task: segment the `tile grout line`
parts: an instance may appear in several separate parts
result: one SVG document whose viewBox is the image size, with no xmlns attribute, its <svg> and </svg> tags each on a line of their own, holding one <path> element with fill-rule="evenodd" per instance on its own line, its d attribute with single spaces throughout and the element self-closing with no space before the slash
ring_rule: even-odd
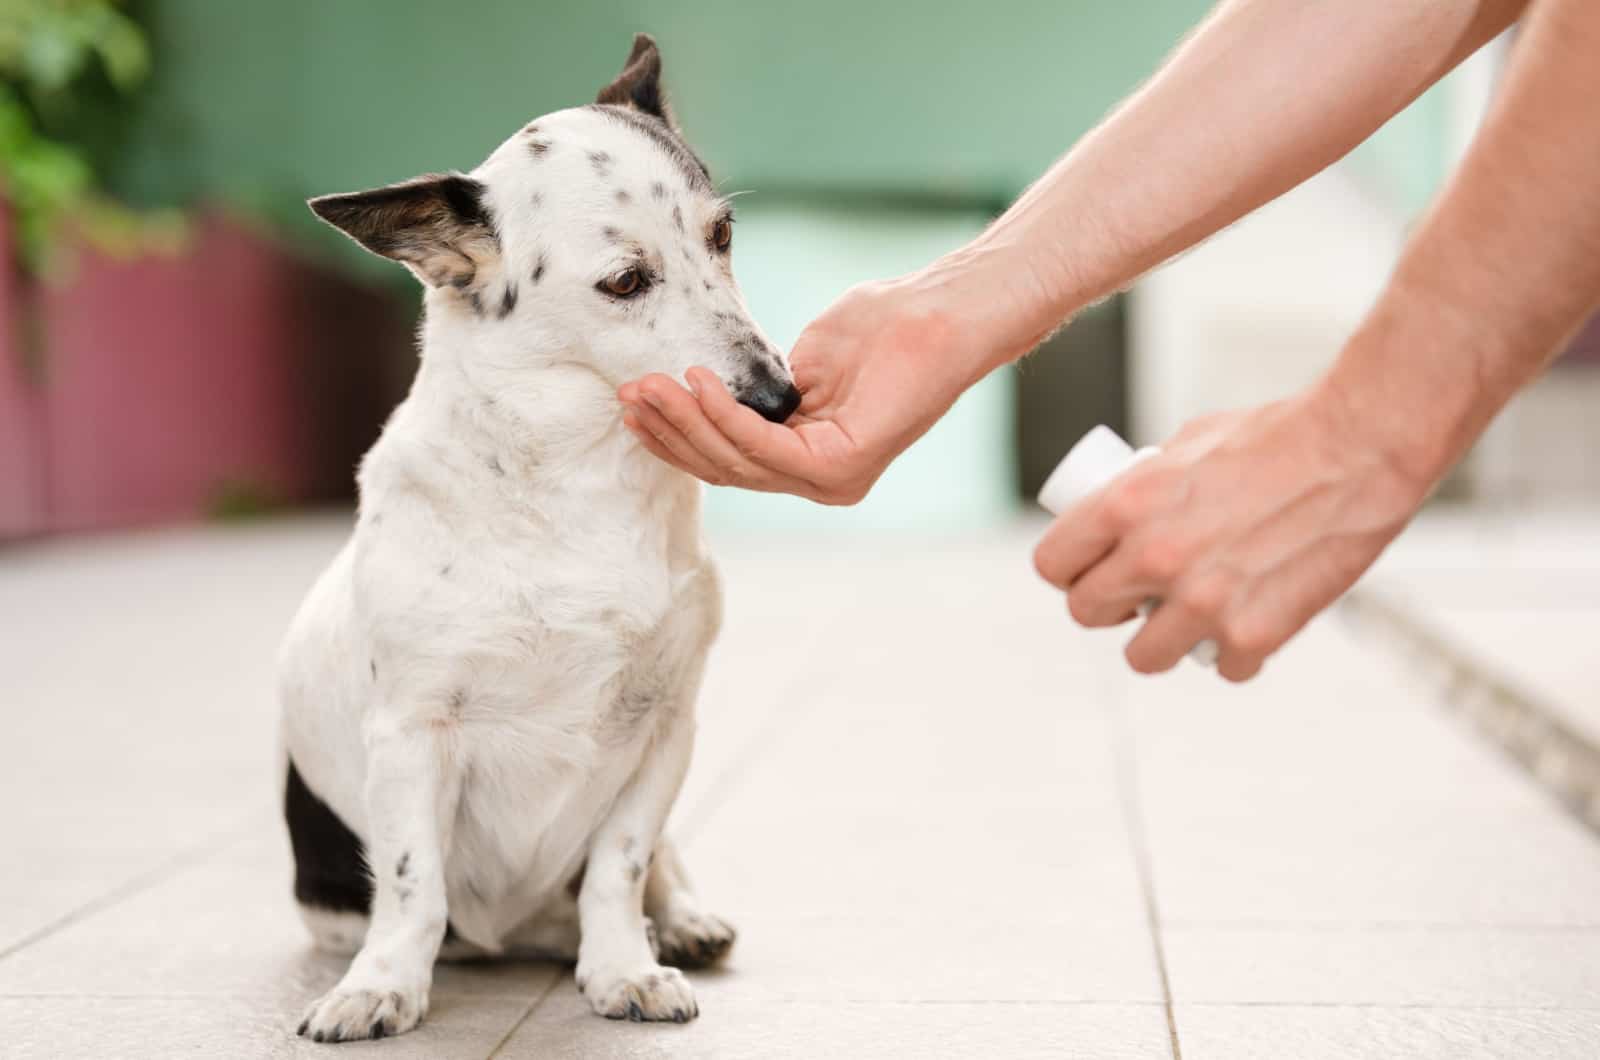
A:
<svg viewBox="0 0 1600 1060">
<path fill-rule="evenodd" d="M 1124 686 L 1119 686 L 1115 695 L 1106 697 L 1116 705 L 1107 711 L 1111 714 L 1113 754 L 1117 765 L 1118 793 L 1139 879 L 1159 982 L 1173 1060 L 1182 1060 L 1182 1055 L 1166 956 L 1159 908 L 1153 877 L 1153 867 L 1148 845 L 1138 787 L 1138 771 L 1130 711 Z"/>
<path fill-rule="evenodd" d="M 0 950 L 0 961 L 4 961 L 25 949 L 73 925 L 144 891 L 190 867 L 206 860 L 245 838 L 251 832 L 255 815 L 251 813 L 251 822 L 223 832 L 188 849 L 135 876 L 109 891 L 65 913 Z"/>
<path fill-rule="evenodd" d="M 484 1060 L 493 1060 L 548 997 L 552 995 L 558 985 L 566 979 L 566 975 L 562 973 L 555 976 L 546 988 L 531 1000 L 526 1008 L 501 1037 L 486 1056 Z"/>
<path fill-rule="evenodd" d="M 1501 678 L 1492 668 L 1410 609 L 1384 594 L 1370 590 L 1356 590 L 1340 604 L 1359 632 L 1374 640 L 1426 687 L 1446 709 L 1458 715 L 1474 732 L 1519 767 L 1536 786 L 1592 832 L 1600 832 L 1600 748 L 1566 722 L 1557 707 Z"/>
</svg>

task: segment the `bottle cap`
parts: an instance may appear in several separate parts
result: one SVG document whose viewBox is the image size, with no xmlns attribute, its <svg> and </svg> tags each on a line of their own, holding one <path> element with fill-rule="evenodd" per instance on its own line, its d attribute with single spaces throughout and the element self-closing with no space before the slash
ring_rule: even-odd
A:
<svg viewBox="0 0 1600 1060">
<path fill-rule="evenodd" d="M 1111 480 L 1134 460 L 1135 453 L 1131 446 L 1106 425 L 1099 425 L 1087 432 L 1067 453 L 1045 482 L 1038 496 L 1039 504 L 1051 513 L 1057 515 Z"/>
</svg>

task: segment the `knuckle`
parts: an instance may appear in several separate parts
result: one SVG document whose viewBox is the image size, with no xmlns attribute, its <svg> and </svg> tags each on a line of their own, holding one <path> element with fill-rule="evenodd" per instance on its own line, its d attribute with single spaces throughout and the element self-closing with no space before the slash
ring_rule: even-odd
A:
<svg viewBox="0 0 1600 1060">
<path fill-rule="evenodd" d="M 1182 572 L 1187 556 L 1182 543 L 1170 537 L 1162 536 L 1152 539 L 1140 546 L 1135 553 L 1133 560 L 1134 574 L 1143 580 L 1165 583 L 1174 579 Z"/>
<path fill-rule="evenodd" d="M 1125 530 L 1138 524 L 1143 518 L 1147 509 L 1147 501 L 1144 493 L 1133 484 L 1121 480 L 1110 487 L 1104 501 L 1103 511 L 1105 517 L 1114 529 Z"/>
<path fill-rule="evenodd" d="M 1221 614 L 1231 594 L 1231 588 L 1224 579 L 1216 577 L 1193 579 L 1180 583 L 1174 595 L 1175 602 L 1186 610 L 1203 617 L 1214 617 Z"/>
<path fill-rule="evenodd" d="M 1067 595 L 1067 609 L 1074 621 L 1083 626 L 1088 627 L 1093 625 L 1098 615 L 1098 611 L 1095 601 L 1091 598 L 1091 594 L 1079 590 Z"/>
<path fill-rule="evenodd" d="M 1140 674 L 1151 675 L 1162 672 L 1167 668 L 1158 664 L 1155 658 L 1150 654 L 1131 645 L 1124 651 L 1124 656 L 1131 669 Z"/>
<path fill-rule="evenodd" d="M 1242 684 L 1253 678 L 1260 671 L 1260 664 L 1255 662 L 1244 662 L 1235 661 L 1231 662 L 1218 663 L 1217 673 L 1227 681 L 1234 684 Z"/>
<path fill-rule="evenodd" d="M 1055 569 L 1051 555 L 1045 544 L 1041 543 L 1033 551 L 1032 560 L 1035 571 L 1041 579 L 1052 584 L 1056 584 Z"/>
<path fill-rule="evenodd" d="M 1232 619 L 1223 623 L 1221 631 L 1224 642 L 1233 654 L 1254 659 L 1266 655 L 1274 647 L 1276 632 L 1270 625 L 1258 619 L 1245 617 Z"/>
</svg>

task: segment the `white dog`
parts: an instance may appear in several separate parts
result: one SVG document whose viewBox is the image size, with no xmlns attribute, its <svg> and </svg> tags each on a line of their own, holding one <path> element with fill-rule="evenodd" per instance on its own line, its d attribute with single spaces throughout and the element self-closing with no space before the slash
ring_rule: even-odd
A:
<svg viewBox="0 0 1600 1060">
<path fill-rule="evenodd" d="M 313 211 L 372 251 L 404 263 L 426 287 L 421 364 L 414 386 L 359 469 L 360 513 L 352 537 L 309 594 L 283 645 L 280 688 L 288 766 L 285 804 L 297 866 L 296 899 L 319 946 L 355 956 L 339 985 L 310 1006 L 298 1031 L 321 1042 L 381 1037 L 408 1031 L 426 1014 L 433 966 L 438 954 L 539 954 L 577 961 L 577 984 L 596 1011 L 610 1018 L 687 1021 L 698 1014 L 689 984 L 676 968 L 719 959 L 734 940 L 732 928 L 700 910 L 662 828 L 690 762 L 697 684 L 720 617 L 720 589 L 699 528 L 699 484 L 647 454 L 621 425 L 616 387 L 643 374 L 706 364 L 744 404 L 780 421 L 800 402 L 783 359 L 752 321 L 730 269 L 731 214 L 663 105 L 657 47 L 640 34 L 622 73 L 591 105 L 549 114 L 519 131 L 470 174 L 433 175 L 390 187 L 312 200 Z"/>
</svg>

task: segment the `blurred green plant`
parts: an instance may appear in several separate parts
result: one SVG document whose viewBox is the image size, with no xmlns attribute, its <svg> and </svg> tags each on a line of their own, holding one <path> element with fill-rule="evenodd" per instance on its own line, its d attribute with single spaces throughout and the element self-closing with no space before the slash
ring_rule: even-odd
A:
<svg viewBox="0 0 1600 1060">
<path fill-rule="evenodd" d="M 92 237 L 104 235 L 109 242 L 125 244 L 138 225 L 134 215 L 98 196 L 96 175 L 86 146 L 52 130 L 69 125 L 77 112 L 111 94 L 122 97 L 140 84 L 149 73 L 150 59 L 145 33 L 116 0 L 0 0 L 0 195 L 7 199 L 15 221 L 14 249 L 25 269 L 45 276 L 61 265 L 62 228 L 70 219 Z"/>
</svg>

